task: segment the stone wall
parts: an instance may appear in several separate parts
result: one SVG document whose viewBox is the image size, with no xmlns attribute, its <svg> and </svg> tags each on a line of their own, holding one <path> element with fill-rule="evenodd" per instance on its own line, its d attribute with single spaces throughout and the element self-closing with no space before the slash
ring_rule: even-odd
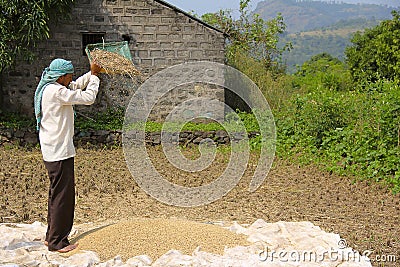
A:
<svg viewBox="0 0 400 267">
<path fill-rule="evenodd" d="M 244 133 L 233 133 L 230 137 L 227 132 L 223 130 L 219 130 L 217 131 L 183 131 L 179 133 L 179 141 L 176 145 L 197 145 L 210 139 L 214 141 L 217 145 L 228 144 L 232 141 L 238 141 L 244 139 L 245 135 Z M 76 146 L 94 145 L 95 146 L 122 146 L 122 139 L 123 131 L 95 130 L 81 130 L 83 131 L 75 130 L 74 141 Z M 18 130 L 7 128 L 0 128 L 0 146 L 35 146 L 39 144 L 37 132 L 30 129 L 18 129 Z M 161 144 L 161 133 L 157 132 L 152 133 L 146 133 L 145 140 L 146 144 L 154 146 Z M 248 134 L 248 138 L 252 138 L 260 134 L 257 132 L 252 132 Z"/>
<path fill-rule="evenodd" d="M 14 70 L 3 73 L 3 86 L 4 98 L 2 109 L 33 116 L 33 95 L 43 70 L 55 58 L 59 57 L 71 60 L 75 67 L 75 76 L 79 76 L 89 70 L 89 65 L 87 57 L 84 53 L 83 36 L 89 34 L 103 34 L 105 42 L 128 40 L 135 65 L 147 76 L 167 67 L 181 63 L 196 61 L 210 61 L 224 63 L 225 36 L 219 31 L 209 26 L 163 1 L 151 0 L 77 0 L 72 12 L 72 18 L 57 25 L 52 23 L 50 39 L 40 44 L 35 51 L 38 57 L 33 64 L 19 63 Z M 97 112 L 118 103 L 125 105 L 139 85 L 136 83 L 132 84 L 116 81 L 108 81 L 102 76 L 101 94 L 94 106 L 80 108 L 80 112 Z M 217 97 L 221 101 L 221 92 Z M 207 87 L 203 90 L 207 94 Z"/>
</svg>

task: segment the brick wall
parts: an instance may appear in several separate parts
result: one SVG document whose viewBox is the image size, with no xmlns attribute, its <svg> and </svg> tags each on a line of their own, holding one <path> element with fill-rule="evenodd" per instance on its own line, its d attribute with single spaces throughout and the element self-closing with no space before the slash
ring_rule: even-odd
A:
<svg viewBox="0 0 400 267">
<path fill-rule="evenodd" d="M 87 57 L 83 54 L 82 35 L 90 33 L 103 33 L 106 42 L 128 40 L 134 62 L 145 75 L 151 75 L 164 68 L 181 63 L 204 60 L 223 63 L 225 39 L 223 34 L 162 1 L 146 0 L 77 0 L 73 10 L 71 19 L 60 24 L 51 26 L 51 38 L 40 44 L 36 50 L 38 58 L 33 64 L 20 63 L 15 70 L 3 74 L 3 109 L 33 116 L 33 95 L 43 70 L 54 58 L 61 57 L 72 61 L 75 67 L 75 77 L 88 71 L 89 65 Z M 118 81 L 109 81 L 103 75 L 101 88 L 102 93 L 94 106 L 87 108 L 81 108 L 82 112 L 90 112 L 108 107 L 113 104 L 126 105 L 138 84 L 133 85 L 128 81 L 118 86 Z M 223 95 L 220 90 L 215 90 L 215 97 L 223 101 Z M 204 86 L 204 93 L 209 96 L 209 90 Z M 112 85 L 113 92 L 109 92 Z"/>
</svg>

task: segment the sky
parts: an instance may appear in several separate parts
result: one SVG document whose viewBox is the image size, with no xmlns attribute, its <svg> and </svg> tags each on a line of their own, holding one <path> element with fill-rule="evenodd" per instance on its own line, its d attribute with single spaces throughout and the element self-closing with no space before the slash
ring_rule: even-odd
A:
<svg viewBox="0 0 400 267">
<path fill-rule="evenodd" d="M 194 11 L 194 13 L 198 15 L 202 15 L 206 13 L 211 13 L 219 11 L 221 9 L 231 9 L 234 15 L 238 14 L 239 4 L 240 0 L 163 0 L 183 10 L 184 11 L 189 12 Z M 256 7 L 258 2 L 260 2 L 263 0 L 251 0 L 249 10 L 254 10 Z"/>
<path fill-rule="evenodd" d="M 233 13 L 232 13 L 234 17 L 238 17 L 238 13 L 239 5 L 240 0 L 163 0 L 183 10 L 184 11 L 189 12 L 194 11 L 194 13 L 201 16 L 206 13 L 211 13 L 219 11 L 221 9 L 231 9 Z M 256 8 L 257 4 L 263 0 L 251 0 L 250 3 L 249 10 L 252 11 Z M 359 0 L 356 2 L 372 3 L 376 2 L 373 0 Z M 338 0 L 336 1 L 351 2 L 355 0 Z M 397 0 L 386 0 L 389 2 L 395 1 Z"/>
</svg>

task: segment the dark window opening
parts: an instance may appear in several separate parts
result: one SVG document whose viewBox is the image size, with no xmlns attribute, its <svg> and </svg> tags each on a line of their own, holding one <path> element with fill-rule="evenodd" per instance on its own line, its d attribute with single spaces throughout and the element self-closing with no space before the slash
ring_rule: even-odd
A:
<svg viewBox="0 0 400 267">
<path fill-rule="evenodd" d="M 91 44 L 102 43 L 104 40 L 105 33 L 86 33 L 82 34 L 82 45 L 83 55 L 86 56 L 86 54 L 85 49 L 88 44 Z"/>
<path fill-rule="evenodd" d="M 123 41 L 127 41 L 128 43 L 129 44 L 131 40 L 131 37 L 129 35 L 125 34 L 123 34 L 122 37 Z"/>
</svg>

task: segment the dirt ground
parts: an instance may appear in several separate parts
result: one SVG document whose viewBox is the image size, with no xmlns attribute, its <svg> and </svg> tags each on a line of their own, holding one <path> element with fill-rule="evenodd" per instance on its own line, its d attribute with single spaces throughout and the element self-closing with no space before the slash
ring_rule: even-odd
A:
<svg viewBox="0 0 400 267">
<path fill-rule="evenodd" d="M 334 175 L 321 171 L 315 166 L 301 167 L 281 159 L 276 159 L 263 185 L 254 193 L 248 192 L 248 186 L 258 159 L 257 153 L 252 154 L 245 174 L 238 185 L 223 198 L 210 204 L 192 208 L 180 208 L 161 203 L 149 196 L 138 186 L 127 168 L 122 148 L 108 149 L 90 148 L 78 148 L 75 163 L 77 204 L 76 209 L 75 224 L 91 222 L 116 221 L 138 218 L 174 218 L 202 222 L 235 221 L 242 224 L 252 223 L 259 218 L 268 222 L 287 221 L 310 221 L 327 232 L 337 233 L 346 240 L 349 246 L 360 252 L 372 249 L 371 260 L 376 260 L 372 266 L 400 266 L 400 195 L 394 195 L 384 187 L 374 183 L 361 182 L 353 183 L 353 178 Z M 36 221 L 46 222 L 48 180 L 39 149 L 0 147 L 0 218 L 2 223 L 13 222 L 30 223 Z M 217 178 L 227 165 L 229 154 L 219 152 L 214 162 L 208 169 L 198 173 L 184 173 L 167 162 L 160 148 L 154 147 L 149 149 L 149 154 L 156 168 L 174 183 L 189 186 L 197 186 Z M 184 154 L 189 157 L 196 158 L 198 154 L 196 149 L 185 149 Z M 392 260 L 396 257 L 397 263 Z"/>
</svg>

